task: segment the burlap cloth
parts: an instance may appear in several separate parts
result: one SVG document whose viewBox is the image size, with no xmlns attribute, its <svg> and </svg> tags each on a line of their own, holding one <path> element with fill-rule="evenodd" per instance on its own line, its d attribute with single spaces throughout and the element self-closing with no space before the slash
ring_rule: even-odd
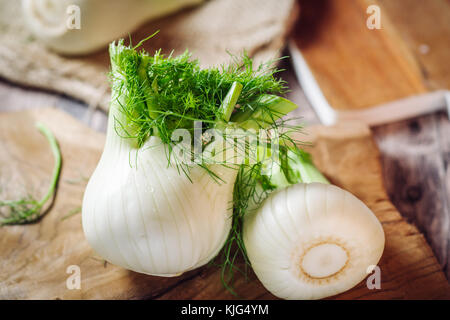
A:
<svg viewBox="0 0 450 320">
<path fill-rule="evenodd" d="M 149 22 L 131 35 L 135 43 L 159 29 L 159 34 L 145 44 L 144 48 L 152 53 L 160 47 L 166 54 L 173 50 L 176 54 L 182 52 L 187 48 L 192 52 L 193 56 L 200 59 L 202 66 L 210 66 L 225 63 L 230 60 L 228 52 L 239 55 L 244 49 L 258 62 L 279 56 L 284 45 L 287 34 L 297 16 L 298 10 L 295 0 L 210 0 L 201 5 L 155 21 Z M 100 51 L 85 57 L 71 58 L 61 56 L 50 51 L 33 39 L 23 24 L 19 0 L 0 0 L 0 77 L 23 85 L 41 88 L 65 94 L 82 101 L 91 106 L 98 106 L 105 110 L 108 110 L 110 94 L 107 74 L 109 66 L 109 59 L 106 47 Z"/>
</svg>

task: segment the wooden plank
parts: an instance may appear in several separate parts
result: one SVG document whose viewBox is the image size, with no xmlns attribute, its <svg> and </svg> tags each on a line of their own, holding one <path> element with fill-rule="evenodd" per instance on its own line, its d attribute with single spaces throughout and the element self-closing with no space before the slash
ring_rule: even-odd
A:
<svg viewBox="0 0 450 320">
<path fill-rule="evenodd" d="M 90 175 L 98 160 L 103 146 L 104 136 L 91 130 L 63 112 L 52 109 L 40 109 L 17 113 L 5 113 L 0 116 L 0 139 L 4 153 L 0 154 L 0 169 L 10 175 L 14 173 L 15 177 L 7 187 L 6 196 L 21 190 L 18 185 L 25 185 L 38 193 L 44 190 L 52 168 L 52 159 L 46 147 L 46 141 L 32 128 L 36 119 L 47 123 L 58 138 L 62 149 L 64 163 L 58 194 L 51 211 L 37 224 L 1 228 L 0 247 L 0 297 L 5 299 L 18 298 L 68 299 L 117 298 L 137 299 L 142 298 L 189 298 L 230 299 L 234 297 L 221 286 L 219 270 L 212 268 L 201 268 L 177 278 L 163 278 L 140 275 L 103 262 L 92 251 L 84 238 L 79 214 L 66 219 L 61 219 L 73 208 L 80 205 L 86 181 L 82 178 Z M 373 291 L 366 288 L 364 280 L 356 288 L 334 298 L 446 298 L 450 292 L 448 284 L 429 246 L 416 228 L 404 221 L 389 201 L 383 185 L 378 151 L 367 127 L 355 124 L 345 124 L 339 127 L 330 128 L 318 127 L 307 136 L 316 142 L 312 152 L 317 164 L 334 183 L 352 192 L 371 207 L 382 223 L 386 234 L 386 249 L 380 264 L 382 272 L 382 289 Z M 237 277 L 236 291 L 245 299 L 273 298 L 251 274 L 251 282 L 246 282 L 243 277 Z M 66 268 L 70 265 L 80 265 L 82 279 L 81 290 L 68 290 L 65 285 L 67 277 Z"/>
<path fill-rule="evenodd" d="M 408 0 L 377 0 L 381 8 L 382 13 L 386 13 L 418 62 L 420 66 L 425 85 L 431 90 L 445 88 L 450 89 L 450 4 L 449 0 L 430 0 L 426 1 Z"/>
<path fill-rule="evenodd" d="M 447 279 L 450 279 L 450 124 L 447 115 L 443 115 L 441 114 L 438 118 L 438 132 L 440 141 L 443 164 L 444 174 L 444 185 L 445 189 L 444 194 L 444 201 L 447 208 L 447 217 L 442 219 L 442 223 L 440 227 L 443 229 L 443 233 L 447 233 L 447 239 L 446 243 L 441 244 L 443 250 L 446 254 L 441 262 L 447 277 Z"/>
<path fill-rule="evenodd" d="M 375 135 L 382 154 L 382 164 L 388 192 L 391 200 L 402 214 L 411 222 L 415 223 L 428 240 L 448 277 L 450 276 L 450 271 L 448 267 L 449 255 L 450 227 L 449 184 L 448 163 L 450 159 L 450 146 L 449 142 L 450 126 L 446 114 L 439 113 L 384 126 L 374 129 Z"/>
<path fill-rule="evenodd" d="M 443 159 L 443 165 L 445 172 L 445 181 L 446 197 L 444 198 L 447 209 L 447 212 L 450 212 L 450 125 L 447 117 L 441 115 L 438 119 L 438 128 L 439 136 L 441 143 Z M 443 224 L 442 226 L 447 235 L 447 242 L 441 245 L 446 253 L 446 259 L 443 259 L 441 263 L 444 267 L 444 272 L 445 270 L 448 279 L 450 279 L 450 215 L 447 215 L 446 221 L 443 218 Z"/>
<path fill-rule="evenodd" d="M 448 117 L 446 114 L 441 114 L 438 118 L 438 132 L 440 141 L 442 157 L 443 157 L 443 165 L 445 173 L 444 175 L 446 195 L 444 199 L 448 212 L 450 213 L 450 125 Z M 447 275 L 447 279 L 450 279 L 450 215 L 448 214 L 446 219 L 442 219 L 442 227 L 447 235 L 447 242 L 441 245 L 446 253 L 446 260 L 444 256 L 444 258 L 441 262 Z"/>
<path fill-rule="evenodd" d="M 301 1 L 302 10 L 299 24 L 295 29 L 294 38 L 330 105 L 334 108 L 340 110 L 350 110 L 361 109 L 402 98 L 408 96 L 425 92 L 427 90 L 424 84 L 420 67 L 415 58 L 401 38 L 386 14 L 382 11 L 381 19 L 382 29 L 368 29 L 366 25 L 367 14 L 366 10 L 369 5 L 376 2 L 363 0 L 345 1 Z"/>
</svg>

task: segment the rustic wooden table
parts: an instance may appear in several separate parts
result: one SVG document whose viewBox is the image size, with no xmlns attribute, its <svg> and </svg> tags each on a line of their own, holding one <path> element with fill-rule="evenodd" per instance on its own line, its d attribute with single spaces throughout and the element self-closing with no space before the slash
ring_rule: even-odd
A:
<svg viewBox="0 0 450 320">
<path fill-rule="evenodd" d="M 450 279 L 449 256 L 450 242 L 450 172 L 449 168 L 450 154 L 450 123 L 446 114 L 442 112 L 387 125 L 380 126 L 373 129 L 375 139 L 381 151 L 385 182 L 391 200 L 402 214 L 410 222 L 414 223 L 425 236 L 433 249 L 448 279 Z M 21 87 L 0 79 L 0 112 L 55 106 L 67 112 L 101 133 L 106 130 L 107 115 L 101 110 L 89 110 L 86 105 L 67 97 L 35 89 Z M 286 61 L 282 67 L 287 70 L 280 75 L 288 82 L 291 91 L 287 97 L 300 106 L 295 112 L 295 116 L 301 117 L 301 121 L 308 124 L 318 123 L 318 119 L 306 99 L 296 79 L 290 63 Z"/>
</svg>

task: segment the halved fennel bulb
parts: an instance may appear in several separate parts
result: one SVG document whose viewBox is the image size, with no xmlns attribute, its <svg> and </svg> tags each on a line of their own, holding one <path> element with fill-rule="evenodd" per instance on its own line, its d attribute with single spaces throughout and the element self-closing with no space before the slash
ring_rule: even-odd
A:
<svg viewBox="0 0 450 320">
<path fill-rule="evenodd" d="M 368 267 L 377 264 L 383 252 L 385 239 L 382 226 L 370 209 L 361 201 L 350 193 L 336 186 L 320 183 L 298 183 L 270 194 L 259 209 L 245 217 L 243 235 L 246 250 L 253 269 L 259 279 L 268 290 L 276 296 L 285 299 L 318 299 L 338 294 L 355 286 L 367 276 Z"/>
<path fill-rule="evenodd" d="M 106 145 L 100 161 L 87 186 L 83 201 L 82 214 L 83 230 L 89 243 L 97 253 L 109 262 L 140 273 L 162 276 L 175 276 L 203 265 L 216 256 L 226 240 L 231 227 L 231 215 L 232 191 L 236 170 L 218 165 L 210 168 L 225 182 L 218 183 L 203 169 L 197 166 L 193 167 L 190 173 L 191 181 L 173 166 L 168 166 L 167 153 L 159 137 L 153 136 L 140 148 L 135 148 L 129 140 L 119 137 L 114 129 L 114 120 L 121 116 L 118 106 L 112 103 Z"/>
</svg>

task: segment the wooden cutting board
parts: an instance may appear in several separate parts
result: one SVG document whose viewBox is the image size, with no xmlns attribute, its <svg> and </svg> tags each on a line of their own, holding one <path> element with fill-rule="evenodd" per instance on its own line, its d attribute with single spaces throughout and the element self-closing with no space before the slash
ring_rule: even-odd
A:
<svg viewBox="0 0 450 320">
<path fill-rule="evenodd" d="M 339 111 L 360 110 L 400 99 L 441 89 L 450 89 L 450 2 L 446 0 L 431 0 L 427 1 L 407 0 L 354 0 L 348 1 L 320 0 L 314 1 L 300 0 L 301 15 L 293 34 L 293 39 L 305 59 L 324 95 L 331 107 Z M 373 12 L 367 13 L 367 8 L 372 5 L 379 7 L 381 29 L 368 29 L 366 22 Z"/>
<path fill-rule="evenodd" d="M 218 270 L 213 267 L 205 267 L 175 278 L 161 278 L 138 274 L 106 263 L 93 252 L 84 238 L 81 225 L 81 214 L 67 215 L 80 207 L 87 177 L 92 173 L 100 157 L 104 141 L 104 135 L 93 131 L 62 111 L 54 109 L 41 109 L 22 112 L 0 114 L 0 198 L 14 198 L 29 192 L 36 196 L 42 195 L 46 188 L 52 171 L 53 161 L 47 142 L 33 126 L 37 120 L 49 125 L 59 141 L 63 157 L 63 167 L 56 199 L 46 216 L 38 223 L 21 226 L 8 226 L 0 228 L 0 299 L 140 299 L 147 298 L 170 299 L 228 299 L 235 298 L 222 287 Z M 415 227 L 406 223 L 389 201 L 383 186 L 378 151 L 366 126 L 354 122 L 336 127 L 317 127 L 310 130 L 310 134 L 303 136 L 301 140 L 314 141 L 314 146 L 311 150 L 317 165 L 334 183 L 352 192 L 366 203 L 375 213 L 382 223 L 386 234 L 386 247 L 380 264 L 381 272 L 381 290 L 368 290 L 363 280 L 357 287 L 334 298 L 341 299 L 427 299 L 450 298 L 450 288 L 429 246 Z M 252 273 L 247 281 L 242 277 L 238 277 L 235 283 L 236 290 L 243 299 L 270 299 L 274 297 L 264 289 Z M 66 288 L 67 268 L 71 265 L 78 265 L 81 271 L 81 290 L 70 290 Z"/>
</svg>

